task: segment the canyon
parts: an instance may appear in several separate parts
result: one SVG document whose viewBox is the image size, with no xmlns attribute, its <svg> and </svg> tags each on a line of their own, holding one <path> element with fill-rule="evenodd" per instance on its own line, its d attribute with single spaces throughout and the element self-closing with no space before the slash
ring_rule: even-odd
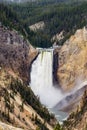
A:
<svg viewBox="0 0 87 130">
<path fill-rule="evenodd" d="M 0 130 L 14 130 L 18 129 L 23 130 L 87 130 L 87 59 L 87 2 L 80 0 L 42 0 L 36 1 L 38 0 L 7 0 L 7 2 L 4 0 L 0 0 Z"/>
<path fill-rule="evenodd" d="M 56 110 L 58 107 L 58 110 L 61 109 L 63 111 L 69 110 L 70 112 L 78 108 L 77 107 L 77 106 L 80 102 L 86 87 L 86 84 L 85 85 L 84 82 L 86 83 L 87 76 L 87 65 L 86 61 L 87 55 L 86 56 L 87 48 L 87 31 L 86 27 L 83 28 L 76 31 L 76 33 L 69 38 L 64 44 L 63 46 L 59 46 L 53 49 L 44 49 L 46 50 L 40 52 L 36 49 L 26 40 L 24 38 L 22 35 L 18 34 L 18 32 L 14 30 L 11 30 L 5 27 L 1 26 L 0 27 L 0 90 L 2 93 L 2 88 L 7 88 L 9 93 L 8 85 L 11 83 L 12 79 L 17 79 L 23 83 L 27 84 L 26 85 L 30 83 L 31 88 L 34 92 L 35 94 L 39 96 L 41 100 L 41 103 L 47 106 L 47 107 L 51 107 L 55 106 Z M 30 119 L 33 113 L 37 114 L 36 111 L 25 103 L 24 112 L 24 114 L 21 114 L 21 119 L 25 118 L 25 119 L 29 125 L 28 126 L 29 127 L 33 129 L 36 129 L 37 125 L 33 124 L 31 120 L 28 121 L 27 117 L 28 115 Z M 20 101 L 22 103 L 20 96 L 18 93 L 17 98 L 15 95 L 15 101 L 16 99 L 15 106 L 18 107 Z M 17 118 L 18 123 L 17 126 L 19 127 L 23 126 L 26 129 L 28 129 L 26 124 L 21 121 L 23 120 L 19 121 Z M 51 94 L 49 93 L 48 92 L 48 85 L 49 87 L 49 91 L 52 95 L 53 92 L 54 97 L 49 97 L 49 100 L 47 102 L 46 97 L 48 100 L 48 96 Z M 39 77 L 39 80 L 42 84 L 36 84 L 35 79 Z M 63 101 L 66 100 L 70 102 L 71 103 L 64 106 Z M 47 123 L 47 127 L 51 130 L 53 129 L 53 127 Z M 40 93 L 42 92 L 38 90 L 40 90 L 43 84 L 43 88 L 44 93 Z M 38 115 L 38 117 L 43 123 L 43 118 Z M 60 88 L 62 90 L 63 94 L 63 96 L 61 96 Z M 54 99 L 52 105 L 50 101 L 50 100 Z M 58 98 L 54 98 L 57 94 L 59 96 Z M 3 102 L 3 97 L 1 97 L 1 102 Z M 38 67 L 34 66 L 38 63 Z M 76 92 L 73 96 L 72 92 Z M 70 95 L 66 95 L 66 93 L 70 93 Z M 44 100 L 41 97 L 43 94 Z M 32 67 L 34 70 L 34 72 L 32 72 Z M 43 66 L 45 67 L 46 66 L 48 68 L 43 68 Z M 42 69 L 40 65 L 42 63 Z M 74 107 L 71 107 L 73 103 Z M 60 108 L 59 105 L 60 107 L 63 103 L 62 107 Z M 27 115 L 25 116 L 26 111 Z M 40 76 L 39 72 L 41 72 Z M 39 88 L 35 88 L 38 86 Z M 13 99 L 11 99 L 12 103 Z M 13 119 L 13 115 L 11 115 L 12 117 Z M 77 98 L 77 100 L 74 99 Z"/>
</svg>

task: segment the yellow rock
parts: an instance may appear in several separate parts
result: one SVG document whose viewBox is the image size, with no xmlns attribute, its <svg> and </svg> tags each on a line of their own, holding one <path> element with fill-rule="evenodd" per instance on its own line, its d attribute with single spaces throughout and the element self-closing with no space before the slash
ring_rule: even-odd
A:
<svg viewBox="0 0 87 130">
<path fill-rule="evenodd" d="M 74 35 L 70 37 L 70 39 L 66 41 L 66 42 L 62 47 L 60 50 L 59 55 L 59 67 L 57 73 L 57 77 L 58 75 L 59 82 L 61 86 L 64 90 L 69 90 L 77 84 L 77 82 L 81 82 L 82 81 L 87 80 L 87 29 L 84 27 L 83 29 L 77 30 L 75 34 Z"/>
</svg>

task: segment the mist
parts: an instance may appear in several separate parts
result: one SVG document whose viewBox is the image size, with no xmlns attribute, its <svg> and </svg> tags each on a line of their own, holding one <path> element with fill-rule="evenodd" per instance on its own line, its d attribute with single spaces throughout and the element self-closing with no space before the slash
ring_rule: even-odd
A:
<svg viewBox="0 0 87 130">
<path fill-rule="evenodd" d="M 53 86 L 52 86 L 51 90 L 50 88 L 43 87 L 40 91 L 39 89 L 38 95 L 40 98 L 41 103 L 48 107 L 49 108 L 51 108 L 55 105 L 62 99 L 63 99 L 64 95 L 61 90 L 58 89 Z M 34 89 L 34 91 L 35 91 L 35 90 Z"/>
<path fill-rule="evenodd" d="M 84 92 L 87 88 L 87 80 L 83 81 L 85 80 L 81 80 L 83 79 L 80 77 L 76 80 L 76 85 L 74 86 L 73 87 L 69 92 L 66 92 L 65 96 L 59 101 L 57 103 L 53 108 L 57 110 L 61 110 L 67 107 L 71 104 L 73 104 L 73 106 L 69 109 L 71 109 L 71 112 L 74 106 L 74 103 L 76 104 L 77 101 L 77 105 L 78 104 L 84 93 Z"/>
<path fill-rule="evenodd" d="M 57 104 L 63 100 L 62 105 L 62 106 L 64 105 L 68 105 L 70 102 L 71 101 L 75 100 L 76 97 L 79 97 L 80 93 L 78 90 L 79 90 L 86 85 L 87 85 L 87 81 L 82 80 L 82 77 L 80 77 L 77 79 L 76 80 L 75 86 L 71 88 L 73 89 L 69 90 L 71 91 L 65 92 L 57 86 L 56 88 L 53 84 L 53 50 L 48 50 L 44 49 L 46 50 L 41 50 L 40 53 L 35 61 L 33 62 L 31 72 L 31 80 L 30 84 L 31 88 L 35 94 L 37 96 L 38 96 L 42 104 L 48 107 L 48 108 L 52 108 L 53 107 Z M 76 94 L 76 96 L 72 96 L 75 92 Z"/>
</svg>

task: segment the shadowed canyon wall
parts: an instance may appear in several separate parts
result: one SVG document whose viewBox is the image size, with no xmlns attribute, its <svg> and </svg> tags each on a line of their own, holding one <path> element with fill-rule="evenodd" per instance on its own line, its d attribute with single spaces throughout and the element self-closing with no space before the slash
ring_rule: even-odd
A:
<svg viewBox="0 0 87 130">
<path fill-rule="evenodd" d="M 29 80 L 29 70 L 30 72 L 29 68 L 32 61 L 36 56 L 37 55 L 37 51 L 32 47 L 28 41 L 23 38 L 24 37 L 20 35 L 14 30 L 8 30 L 7 28 L 3 27 L 0 26 L 0 67 L 3 69 L 4 68 L 8 70 L 10 71 L 8 72 L 12 72 L 15 73 L 15 74 L 23 79 L 23 81 L 28 82 Z"/>
</svg>

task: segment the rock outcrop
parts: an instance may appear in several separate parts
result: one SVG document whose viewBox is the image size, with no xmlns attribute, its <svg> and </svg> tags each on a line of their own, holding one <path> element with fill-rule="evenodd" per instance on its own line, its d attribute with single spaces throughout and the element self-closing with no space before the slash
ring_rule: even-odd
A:
<svg viewBox="0 0 87 130">
<path fill-rule="evenodd" d="M 8 30 L 7 28 L 3 27 L 0 26 L 0 67 L 1 69 L 5 68 L 7 70 L 11 72 L 13 72 L 18 76 L 24 81 L 26 82 L 29 81 L 29 71 L 30 65 L 32 61 L 36 56 L 37 55 L 37 51 L 32 47 L 28 41 L 24 39 L 24 37 L 20 35 L 15 30 L 11 31 L 13 30 Z"/>
<path fill-rule="evenodd" d="M 59 60 L 59 66 L 57 71 L 57 75 L 60 86 L 65 90 L 71 90 L 72 88 L 73 87 L 80 84 L 81 82 L 86 80 L 87 78 L 87 30 L 85 27 L 82 29 L 77 30 L 75 34 L 74 35 L 70 37 L 70 39 L 66 41 L 66 42 L 61 48 L 59 52 L 59 57 L 58 62 Z"/>
<path fill-rule="evenodd" d="M 37 23 L 30 26 L 29 25 L 30 30 L 37 32 L 35 31 L 39 30 L 43 30 L 45 26 L 45 25 L 44 21 L 41 21 Z"/>
<path fill-rule="evenodd" d="M 64 130 L 87 130 L 87 90 L 85 90 L 83 97 L 78 105 L 76 110 L 72 113 L 70 115 L 67 120 L 67 121 L 64 122 Z"/>
<path fill-rule="evenodd" d="M 65 34 L 64 30 L 62 31 L 61 32 L 56 34 L 56 35 L 53 36 L 51 40 L 54 44 L 55 45 L 59 42 L 64 38 L 64 32 Z"/>
<path fill-rule="evenodd" d="M 57 74 L 57 70 L 59 67 L 59 61 L 58 63 L 59 56 L 59 52 L 61 47 L 59 46 L 55 46 L 53 54 L 53 81 L 54 85 L 55 85 L 59 84 Z"/>
</svg>

